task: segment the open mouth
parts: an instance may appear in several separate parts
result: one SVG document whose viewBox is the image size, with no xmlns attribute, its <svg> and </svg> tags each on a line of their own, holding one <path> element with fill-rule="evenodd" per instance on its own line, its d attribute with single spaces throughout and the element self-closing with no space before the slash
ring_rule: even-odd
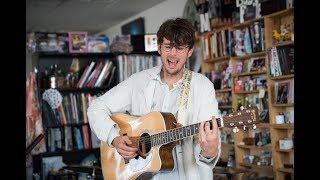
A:
<svg viewBox="0 0 320 180">
<path fill-rule="evenodd" d="M 175 69 L 176 68 L 179 61 L 175 59 L 167 59 L 168 64 L 170 69 Z"/>
</svg>

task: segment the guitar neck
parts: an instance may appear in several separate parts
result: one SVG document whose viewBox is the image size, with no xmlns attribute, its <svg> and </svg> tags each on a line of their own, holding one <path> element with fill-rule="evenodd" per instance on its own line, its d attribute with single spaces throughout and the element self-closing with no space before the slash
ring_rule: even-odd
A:
<svg viewBox="0 0 320 180">
<path fill-rule="evenodd" d="M 195 135 L 199 133 L 199 129 L 200 123 L 195 123 L 197 124 L 194 124 L 186 126 L 173 129 L 160 133 L 151 135 L 150 139 L 151 141 L 151 146 L 153 147 L 155 146 L 167 144 L 173 142 L 178 141 L 191 136 Z M 222 127 L 223 125 L 223 123 L 221 119 L 219 118 L 216 119 L 218 127 Z M 207 120 L 209 121 L 205 121 L 210 123 L 210 127 L 212 127 L 212 120 Z"/>
</svg>

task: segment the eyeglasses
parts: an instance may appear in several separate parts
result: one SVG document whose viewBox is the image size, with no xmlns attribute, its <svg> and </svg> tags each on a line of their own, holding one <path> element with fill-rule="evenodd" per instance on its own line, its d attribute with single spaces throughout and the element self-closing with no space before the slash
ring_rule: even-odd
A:
<svg viewBox="0 0 320 180">
<path fill-rule="evenodd" d="M 161 50 L 162 49 L 166 52 L 170 52 L 173 48 L 174 47 L 175 47 L 176 51 L 176 52 L 181 53 L 183 53 L 187 48 L 188 50 L 188 46 L 177 46 L 179 47 L 173 46 L 169 44 L 162 44 L 161 46 Z"/>
</svg>

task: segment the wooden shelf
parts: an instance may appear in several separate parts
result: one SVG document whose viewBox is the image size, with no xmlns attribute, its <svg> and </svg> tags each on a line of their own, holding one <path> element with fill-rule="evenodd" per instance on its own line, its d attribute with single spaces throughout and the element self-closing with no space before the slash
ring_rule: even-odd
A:
<svg viewBox="0 0 320 180">
<path fill-rule="evenodd" d="M 278 152 L 283 152 L 287 153 L 294 152 L 294 149 L 283 150 L 278 148 L 275 150 Z"/>
<path fill-rule="evenodd" d="M 214 91 L 217 93 L 230 92 L 233 90 L 230 88 L 226 89 L 218 89 Z"/>
<path fill-rule="evenodd" d="M 271 145 L 262 146 L 248 145 L 236 145 L 240 148 L 249 149 L 271 149 Z"/>
<path fill-rule="evenodd" d="M 67 126 L 76 126 L 89 125 L 89 123 L 87 122 L 81 122 L 77 123 L 69 123 L 65 124 L 55 125 L 47 126 L 47 128 L 59 128 Z"/>
<path fill-rule="evenodd" d="M 257 128 L 270 128 L 270 124 L 268 123 L 258 123 L 260 124 L 256 124 Z"/>
<path fill-rule="evenodd" d="M 272 144 L 260 147 L 261 146 L 238 145 L 247 134 L 248 133 L 240 130 L 239 133 L 234 134 L 235 160 L 236 167 L 240 169 L 244 169 L 248 171 L 262 173 L 269 177 L 274 177 L 274 179 L 283 179 L 283 173 L 277 169 L 283 166 L 284 163 L 291 160 L 294 150 L 279 150 L 277 142 L 278 140 L 286 137 L 294 131 L 294 124 L 273 124 L 275 116 L 280 112 L 285 112 L 290 111 L 294 106 L 294 102 L 285 104 L 276 104 L 274 98 L 274 83 L 280 82 L 282 80 L 292 80 L 294 77 L 294 73 L 275 77 L 271 77 L 270 72 L 269 74 L 270 65 L 267 60 L 267 52 L 269 52 L 271 47 L 279 47 L 294 46 L 294 41 L 287 41 L 278 43 L 273 40 L 273 30 L 279 30 L 281 24 L 290 24 L 294 18 L 293 8 L 291 8 L 246 21 L 242 23 L 236 24 L 226 27 L 220 27 L 219 30 L 223 28 L 232 31 L 248 27 L 256 22 L 264 22 L 264 31 L 262 32 L 264 36 L 264 45 L 265 49 L 264 51 L 247 54 L 240 56 L 229 56 L 230 64 L 234 66 L 238 63 L 247 61 L 253 58 L 266 58 L 266 71 L 250 72 L 241 73 L 237 74 L 232 72 L 231 76 L 232 80 L 236 79 L 238 77 L 254 77 L 261 76 L 267 78 L 267 86 L 262 87 L 267 94 L 267 107 L 263 107 L 269 110 L 268 113 L 270 122 L 261 121 L 257 120 L 256 127 L 262 131 L 269 131 Z M 252 154 L 259 150 L 269 150 L 273 152 L 269 155 L 273 160 L 273 166 L 259 166 L 255 164 L 245 164 L 242 157 L 247 153 Z M 231 88 L 231 96 L 234 108 L 239 99 L 243 100 L 243 98 L 254 95 L 258 95 L 259 90 L 247 91 L 240 91 L 236 92 L 234 87 Z M 228 61 L 224 61 L 227 57 L 219 57 L 219 58 L 202 61 L 202 71 L 206 72 L 217 69 L 217 65 Z M 292 172 L 292 169 L 283 168 L 283 172 Z M 222 92 L 226 92 L 229 90 L 216 90 L 216 94 Z M 225 156 L 227 152 L 223 152 Z M 220 108 L 224 106 L 219 106 Z"/>
<path fill-rule="evenodd" d="M 247 91 L 233 92 L 236 94 L 248 94 L 259 93 L 259 90 L 254 90 L 252 91 Z M 265 92 L 267 92 L 267 89 L 265 89 Z"/>
<path fill-rule="evenodd" d="M 64 155 L 79 154 L 86 154 L 94 152 L 100 152 L 100 148 L 94 148 L 90 149 L 86 149 L 80 150 L 77 149 L 69 151 L 62 151 L 48 152 L 44 152 L 37 155 L 38 156 L 47 157 L 51 156 Z"/>
<path fill-rule="evenodd" d="M 255 168 L 259 168 L 268 169 L 272 170 L 274 168 L 271 166 L 258 165 L 243 163 L 239 163 L 239 165 L 247 167 Z"/>
<path fill-rule="evenodd" d="M 294 173 L 294 170 L 291 168 L 279 168 L 276 170 L 282 172 L 287 173 Z"/>
<path fill-rule="evenodd" d="M 294 45 L 294 41 L 288 41 L 279 43 L 273 45 L 273 47 L 278 47 L 290 45 Z"/>
<path fill-rule="evenodd" d="M 294 103 L 289 103 L 285 104 L 273 104 L 274 107 L 290 107 L 294 106 Z"/>
<path fill-rule="evenodd" d="M 159 56 L 159 53 L 156 51 L 152 51 L 154 52 L 140 52 L 122 53 L 96 53 L 92 52 L 80 53 L 67 53 L 49 52 L 41 52 L 35 53 L 40 57 L 88 57 L 86 58 L 91 57 L 89 58 L 95 57 L 99 58 L 97 57 L 111 58 L 120 55 L 132 55 L 136 54 L 145 55 L 155 55 Z"/>
<path fill-rule="evenodd" d="M 237 60 L 248 59 L 252 57 L 257 57 L 266 55 L 266 53 L 267 52 L 263 51 L 261 52 L 260 52 L 248 54 L 241 56 L 232 56 L 232 58 Z"/>
<path fill-rule="evenodd" d="M 232 105 L 225 105 L 221 106 L 217 106 L 220 108 L 223 109 L 232 109 Z"/>
<path fill-rule="evenodd" d="M 247 72 L 238 74 L 234 74 L 233 77 L 249 76 L 264 74 L 266 74 L 266 71 L 255 71 L 253 72 Z"/>
<path fill-rule="evenodd" d="M 290 8 L 288 9 L 287 9 L 277 12 L 267 15 L 266 15 L 263 17 L 270 18 L 277 18 L 289 15 L 289 14 L 293 13 L 293 9 L 295 8 Z"/>
<path fill-rule="evenodd" d="M 236 24 L 231 27 L 234 29 L 238 29 L 249 25 L 257 21 L 263 20 L 263 17 L 258 17 L 260 18 L 257 18 L 250 20 L 245 21 L 241 23 Z"/>
<path fill-rule="evenodd" d="M 221 143 L 222 146 L 227 147 L 234 147 L 234 144 L 226 143 Z"/>
<path fill-rule="evenodd" d="M 289 79 L 294 77 L 294 74 L 289 74 L 291 75 L 285 75 L 273 77 L 268 77 L 272 80 L 278 80 Z"/>
<path fill-rule="evenodd" d="M 292 124 L 271 124 L 271 127 L 275 129 L 293 129 L 294 127 L 294 125 Z"/>
<path fill-rule="evenodd" d="M 101 92 L 105 92 L 112 88 L 110 87 L 97 87 L 95 88 L 56 88 L 59 92 L 63 94 L 68 93 L 93 93 L 95 94 Z M 40 91 L 41 93 L 45 91 L 47 89 L 42 88 L 41 90 L 40 88 Z"/>
<path fill-rule="evenodd" d="M 203 61 L 206 62 L 208 63 L 209 62 L 216 62 L 228 60 L 230 59 L 230 56 L 222 56 L 220 57 L 213 58 L 211 59 L 207 59 Z"/>
</svg>

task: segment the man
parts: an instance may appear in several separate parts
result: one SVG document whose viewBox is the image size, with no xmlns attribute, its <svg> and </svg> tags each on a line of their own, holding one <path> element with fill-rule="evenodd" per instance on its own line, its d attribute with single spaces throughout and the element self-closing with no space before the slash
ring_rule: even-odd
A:
<svg viewBox="0 0 320 180">
<path fill-rule="evenodd" d="M 162 61 L 162 65 L 137 73 L 133 75 L 93 101 L 88 109 L 88 114 L 90 126 L 100 140 L 106 142 L 110 147 L 114 147 L 120 155 L 127 159 L 134 158 L 137 154 L 137 149 L 126 145 L 131 143 L 127 136 L 119 136 L 117 125 L 111 120 L 110 116 L 116 112 L 128 112 L 134 115 L 144 115 L 152 111 L 169 112 L 175 115 L 179 123 L 184 126 L 201 122 L 198 137 L 183 139 L 181 145 L 177 145 L 173 151 L 175 167 L 172 172 L 158 172 L 152 179 L 213 179 L 212 170 L 218 160 L 220 153 L 220 138 L 215 117 L 218 116 L 218 105 L 215 96 L 215 91 L 212 82 L 201 74 L 189 71 L 185 68 L 185 64 L 188 58 L 192 55 L 195 38 L 195 32 L 193 26 L 185 19 L 178 18 L 168 20 L 161 25 L 157 33 L 158 43 L 158 51 L 161 56 Z M 202 122 L 212 119 L 213 127 L 211 130 L 208 123 Z"/>
</svg>

